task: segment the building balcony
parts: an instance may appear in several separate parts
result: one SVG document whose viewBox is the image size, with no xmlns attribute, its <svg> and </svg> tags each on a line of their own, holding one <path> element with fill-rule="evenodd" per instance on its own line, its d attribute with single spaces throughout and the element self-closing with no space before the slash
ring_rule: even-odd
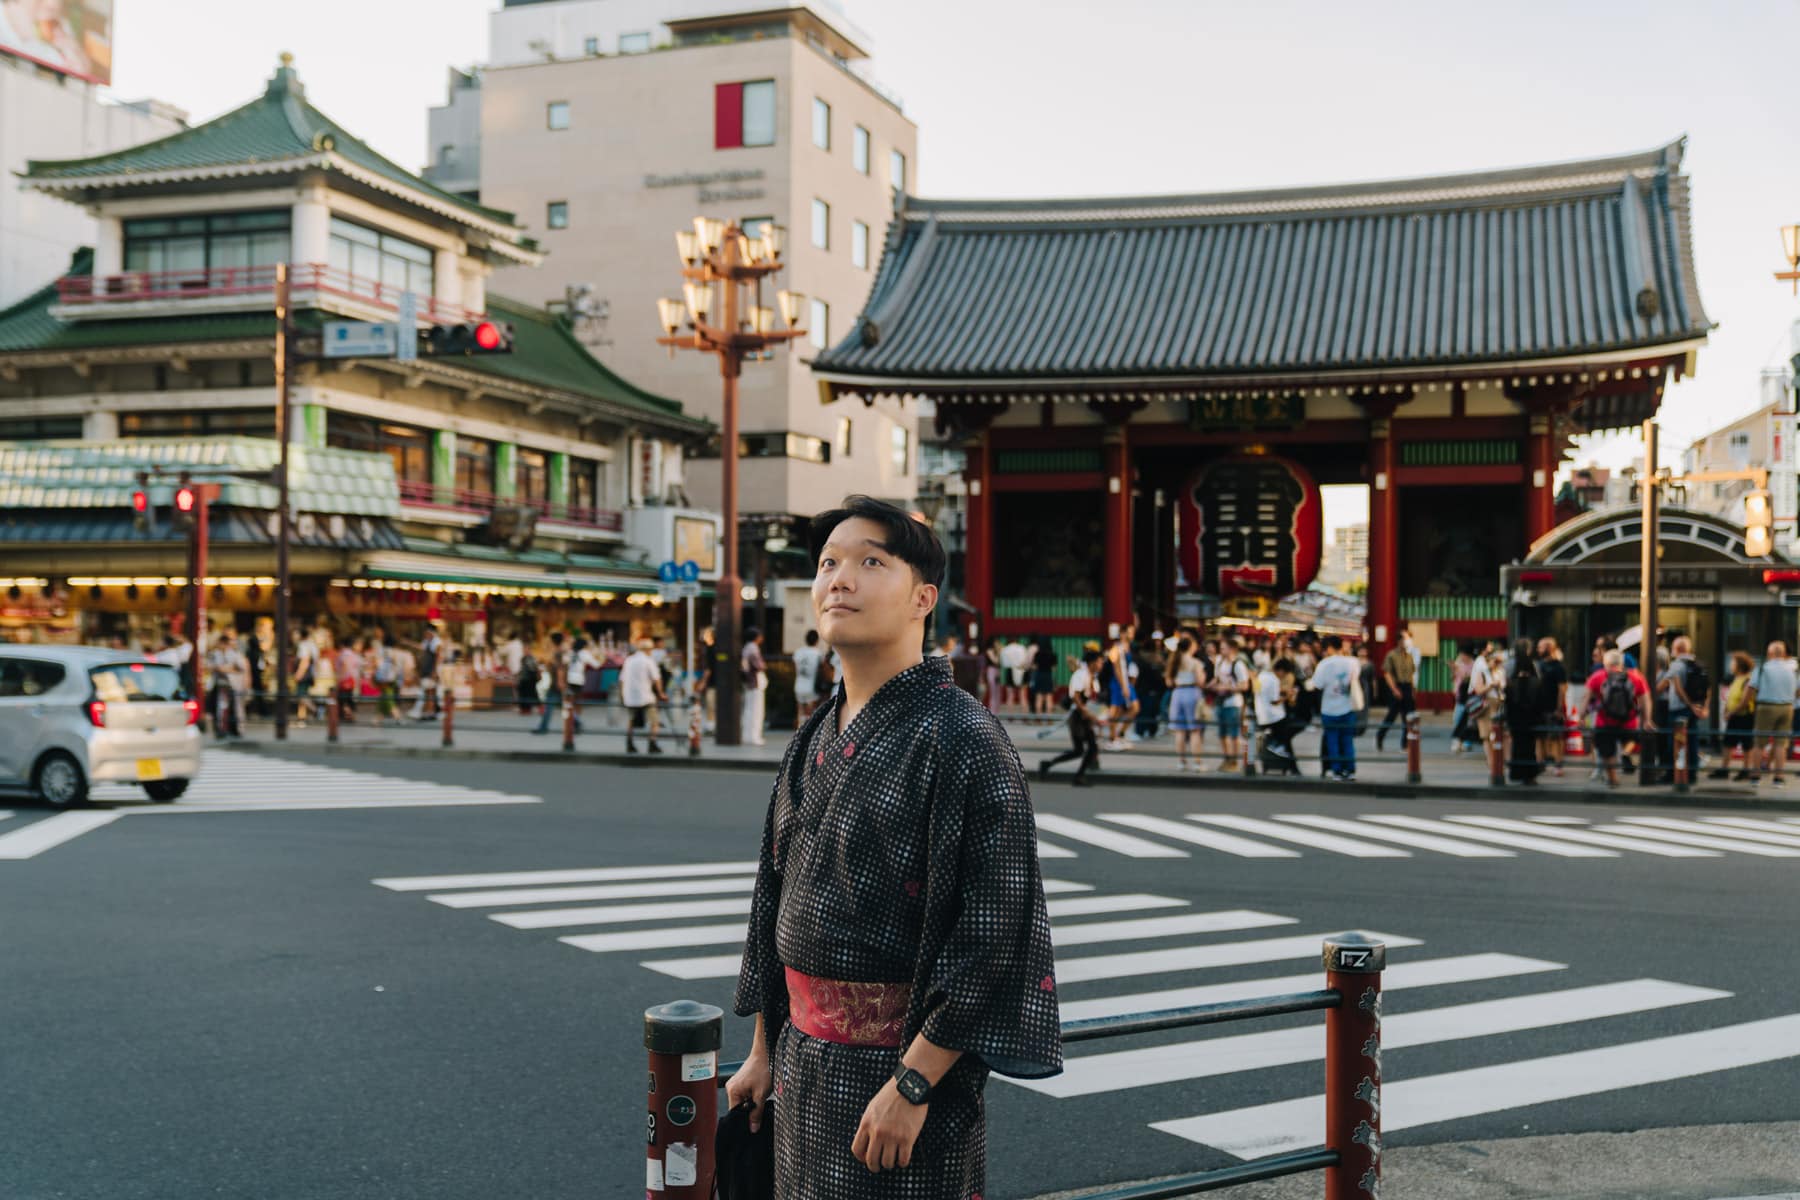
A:
<svg viewBox="0 0 1800 1200">
<path fill-rule="evenodd" d="M 276 268 L 272 265 L 65 276 L 57 281 L 58 299 L 49 312 L 59 320 L 76 321 L 185 316 L 211 313 L 270 311 L 274 306 Z M 315 309 L 359 320 L 388 321 L 396 316 L 404 289 L 320 263 L 290 266 L 290 304 L 295 309 Z M 484 315 L 443 303 L 432 296 L 418 295 L 416 308 L 421 321 L 446 324 L 459 323 Z"/>
<path fill-rule="evenodd" d="M 570 533 L 614 539 L 623 537 L 625 526 L 624 514 L 616 510 L 552 503 L 546 500 L 498 496 L 487 492 L 441 487 L 428 481 L 399 480 L 398 488 L 404 516 L 463 525 L 477 525 L 497 508 L 528 508 L 537 512 L 540 525 L 568 526 Z"/>
</svg>

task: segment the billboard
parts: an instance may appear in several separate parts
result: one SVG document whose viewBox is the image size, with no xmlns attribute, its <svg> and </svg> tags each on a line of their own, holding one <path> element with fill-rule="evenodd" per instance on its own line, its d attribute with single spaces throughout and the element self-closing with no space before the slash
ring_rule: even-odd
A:
<svg viewBox="0 0 1800 1200">
<path fill-rule="evenodd" d="M 52 69 L 99 84 L 111 84 L 113 0 L 0 0 L 0 52 L 15 54 Z"/>
</svg>

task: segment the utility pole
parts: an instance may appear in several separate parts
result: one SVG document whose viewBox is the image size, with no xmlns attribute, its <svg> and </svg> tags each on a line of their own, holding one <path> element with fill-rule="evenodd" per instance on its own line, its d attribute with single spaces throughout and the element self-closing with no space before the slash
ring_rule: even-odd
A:
<svg viewBox="0 0 1800 1200">
<path fill-rule="evenodd" d="M 1656 630 L 1658 605 L 1658 571 L 1660 552 L 1658 532 L 1660 485 L 1658 475 L 1658 426 L 1653 418 L 1643 422 L 1644 469 L 1640 479 L 1642 509 L 1639 661 L 1641 671 L 1647 680 L 1655 679 Z M 1640 783 L 1648 786 L 1654 777 L 1653 756 L 1649 753 L 1650 741 L 1646 739 L 1639 746 Z"/>
<path fill-rule="evenodd" d="M 290 544 L 290 473 L 291 419 L 289 353 L 292 334 L 289 264 L 276 264 L 274 373 L 278 397 L 276 419 L 278 450 L 277 486 L 278 490 L 275 662 L 276 680 L 275 737 L 285 741 L 287 734 L 290 666 L 289 655 L 291 599 Z"/>
</svg>

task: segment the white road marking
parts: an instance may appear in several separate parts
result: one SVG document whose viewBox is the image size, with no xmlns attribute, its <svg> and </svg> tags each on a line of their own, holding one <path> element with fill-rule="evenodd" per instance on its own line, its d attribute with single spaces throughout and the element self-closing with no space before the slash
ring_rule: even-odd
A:
<svg viewBox="0 0 1800 1200">
<path fill-rule="evenodd" d="M 1553 841 L 1550 836 L 1555 831 L 1548 829 L 1536 830 L 1532 836 L 1466 828 L 1439 821 L 1399 815 L 1364 815 L 1363 820 L 1388 825 L 1431 832 L 1538 851 L 1556 856 L 1578 858 L 1618 858 L 1617 851 Z"/>
<path fill-rule="evenodd" d="M 1060 925 L 1052 927 L 1052 939 L 1055 947 L 1217 932 L 1224 932 L 1296 924 L 1296 919 L 1248 910 L 1230 910 L 1163 917 Z"/>
<path fill-rule="evenodd" d="M 1057 894 L 1094 891 L 1094 885 L 1054 879 L 1042 879 L 1042 886 L 1046 896 Z"/>
<path fill-rule="evenodd" d="M 1310 935 L 1183 947 L 1057 960 L 1056 977 L 1061 984 L 1227 966 L 1243 965 L 1299 958 L 1318 958 L 1323 939 L 1331 935 L 1328 931 Z M 1423 944 L 1420 940 L 1376 933 L 1369 936 L 1387 943 L 1390 949 Z"/>
<path fill-rule="evenodd" d="M 1060 846 L 1048 843 L 1040 839 L 1037 842 L 1037 851 L 1039 859 L 1054 858 L 1073 858 L 1078 856 L 1076 852 Z"/>
<path fill-rule="evenodd" d="M 642 961 L 639 965 L 662 974 L 683 980 L 736 977 L 740 971 L 743 956 L 741 952 L 724 955 Z"/>
<path fill-rule="evenodd" d="M 1749 818 L 1719 817 L 1702 818 L 1703 824 L 1729 826 L 1755 830 L 1762 830 L 1781 834 L 1792 837 L 1800 837 L 1800 829 L 1792 825 L 1784 825 L 1778 822 Z"/>
<path fill-rule="evenodd" d="M 728 900 L 616 905 L 597 907 L 536 910 L 513 913 L 489 914 L 489 919 L 519 929 L 533 929 L 621 923 L 635 921 L 748 914 L 751 909 L 751 898 L 745 897 Z"/>
<path fill-rule="evenodd" d="M 1288 841 L 1358 858 L 1395 858 L 1412 857 L 1411 852 L 1393 847 L 1324 833 L 1293 829 L 1270 821 L 1231 815 L 1188 814 L 1188 820 L 1222 826 L 1277 839 Z"/>
<path fill-rule="evenodd" d="M 1275 820 L 1303 824 L 1317 828 L 1351 834 L 1443 853 L 1458 857 L 1482 858 L 1515 857 L 1514 851 L 1467 841 L 1459 841 L 1429 834 L 1377 827 L 1361 822 L 1327 816 L 1305 815 L 1276 815 Z"/>
<path fill-rule="evenodd" d="M 1551 825 L 1584 826 L 1591 824 L 1590 820 L 1586 818 L 1570 816 L 1552 816 L 1536 816 L 1529 818 L 1533 822 Z"/>
<path fill-rule="evenodd" d="M 681 896 L 753 891 L 755 884 L 754 876 L 722 879 L 698 879 L 536 889 L 524 888 L 440 893 L 427 895 L 426 900 L 451 908 L 468 908 L 618 899 L 638 899 L 662 896 Z"/>
<path fill-rule="evenodd" d="M 1246 858 L 1302 858 L 1300 852 L 1285 847 L 1275 846 L 1173 820 L 1140 814 L 1098 813 L 1098 819 L 1124 825 Z"/>
<path fill-rule="evenodd" d="M 1072 818 L 1039 812 L 1035 817 L 1039 830 L 1137 858 L 1185 858 L 1190 856 L 1187 851 L 1153 842 Z"/>
<path fill-rule="evenodd" d="M 1675 849 L 1631 837 L 1613 836 L 1618 833 L 1632 834 L 1633 830 L 1601 825 L 1596 831 L 1561 828 L 1547 828 L 1514 819 L 1478 816 L 1448 816 L 1446 820 L 1458 824 L 1473 825 L 1488 829 L 1525 833 L 1552 839 L 1565 840 L 1579 844 L 1667 857 L 1702 857 L 1713 856 L 1710 851 L 1698 851 L 1691 849 Z"/>
<path fill-rule="evenodd" d="M 499 873 L 380 878 L 371 881 L 374 885 L 396 891 L 436 891 L 463 888 L 486 888 L 709 876 L 755 872 L 759 866 L 755 860 L 741 861 Z"/>
<path fill-rule="evenodd" d="M 1680 832 L 1691 833 L 1791 848 L 1800 848 L 1800 830 L 1782 833 L 1764 831 L 1753 827 L 1743 828 L 1734 824 L 1719 824 L 1716 819 L 1705 822 L 1655 817 L 1621 817 L 1620 823 L 1634 826 L 1641 825 Z"/>
<path fill-rule="evenodd" d="M 1384 1083 L 1381 1099 L 1383 1133 L 1526 1106 L 1683 1079 L 1800 1056 L 1800 1015 L 1790 1015 L 1713 1029 L 1498 1065 Z M 1324 1126 L 1324 1096 L 1314 1096 L 1152 1124 L 1154 1128 L 1244 1159 L 1318 1146 Z"/>
<path fill-rule="evenodd" d="M 299 811 L 481 806 L 538 804 L 542 802 L 538 797 L 493 795 L 489 797 L 398 798 L 354 800 L 208 802 L 186 802 L 119 809 L 119 815 L 135 816 L 230 812 Z"/>
<path fill-rule="evenodd" d="M 1317 990 L 1323 979 L 1317 970 L 1303 974 L 1110 996 L 1095 999 L 1058 1002 L 1063 1021 L 1146 1012 Z M 1564 964 L 1500 953 L 1482 953 L 1390 965 L 1382 977 L 1383 991 L 1470 982 L 1566 969 Z"/>
<path fill-rule="evenodd" d="M 671 947 L 742 943 L 746 933 L 746 926 L 743 920 L 729 924 L 638 930 L 622 932 L 562 936 L 558 941 L 595 953 L 629 950 L 657 949 Z"/>
<path fill-rule="evenodd" d="M 1047 914 L 1051 917 L 1085 915 L 1136 910 L 1187 906 L 1191 902 L 1171 897 L 1138 893 L 1132 894 L 1076 897 L 1046 901 Z"/>
<path fill-rule="evenodd" d="M 326 765 L 288 761 L 277 758 L 210 749 L 204 752 L 200 773 L 192 778 L 182 799 L 167 805 L 147 804 L 141 786 L 125 783 L 98 783 L 91 792 L 94 802 L 130 804 L 130 813 L 213 812 L 267 810 L 347 809 L 361 807 L 416 807 L 503 803 L 540 803 L 538 797 L 407 778 Z"/>
<path fill-rule="evenodd" d="M 1733 840 L 1723 836 L 1711 836 L 1680 833 L 1668 830 L 1637 825 L 1598 825 L 1600 831 L 1671 843 L 1684 847 L 1701 847 L 1706 852 L 1722 851 L 1764 857 L 1787 858 L 1800 858 L 1800 848 L 1786 848 Z"/>
<path fill-rule="evenodd" d="M 0 836 L 0 860 L 22 860 L 31 858 L 117 820 L 120 814 L 109 811 L 74 811 L 55 814 Z"/>
<path fill-rule="evenodd" d="M 1382 1051 L 1533 1030 L 1729 997 L 1729 992 L 1649 979 L 1639 979 L 1458 1005 L 1383 1017 Z M 1322 1025 L 1311 1025 L 1066 1058 L 1063 1074 L 1045 1079 L 1009 1081 L 1046 1095 L 1064 1098 L 1255 1070 L 1320 1059 L 1326 1051 Z"/>
</svg>

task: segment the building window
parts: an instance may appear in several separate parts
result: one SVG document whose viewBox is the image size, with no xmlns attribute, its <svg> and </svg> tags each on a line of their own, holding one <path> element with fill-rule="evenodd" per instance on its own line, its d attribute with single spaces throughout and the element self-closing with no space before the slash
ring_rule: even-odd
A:
<svg viewBox="0 0 1800 1200">
<path fill-rule="evenodd" d="M 600 38 L 591 36 L 584 39 L 583 50 L 586 56 L 600 56 Z M 623 51 L 623 39 L 621 39 L 621 48 Z"/>
<path fill-rule="evenodd" d="M 852 419 L 847 417 L 839 417 L 835 442 L 837 455 L 841 460 L 848 460 L 852 452 Z"/>
<path fill-rule="evenodd" d="M 9 420 L 0 420 L 0 442 L 13 441 L 33 441 L 57 439 L 80 439 L 83 435 L 83 420 L 80 416 L 67 417 L 28 418 Z"/>
<path fill-rule="evenodd" d="M 870 231 L 868 225 L 860 221 L 852 221 L 852 230 L 851 254 L 853 266 L 863 269 L 869 268 L 869 237 Z"/>
<path fill-rule="evenodd" d="M 280 210 L 269 212 L 248 212 L 177 218 L 134 219 L 123 222 L 124 248 L 123 263 L 125 271 L 159 272 L 271 266 L 290 258 L 290 211 Z"/>
<path fill-rule="evenodd" d="M 810 319 L 808 331 L 810 342 L 817 348 L 824 349 L 829 346 L 829 322 L 830 312 L 828 303 L 814 297 L 810 302 Z"/>
<path fill-rule="evenodd" d="M 569 461 L 569 477 L 570 481 L 569 502 L 573 509 L 592 511 L 601 507 L 601 499 L 604 495 L 604 464 L 596 461 L 571 457 Z"/>
<path fill-rule="evenodd" d="M 438 154 L 438 166 L 448 166 L 454 164 L 456 155 L 456 148 L 454 144 L 447 143 L 440 146 Z"/>
<path fill-rule="evenodd" d="M 871 169 L 871 136 L 869 130 L 857 124 L 853 131 L 853 168 L 861 174 L 868 175 Z"/>
<path fill-rule="evenodd" d="M 1750 453 L 1750 437 L 1748 432 L 1735 432 L 1729 435 L 1729 455 L 1733 469 L 1743 469 L 1749 465 Z"/>
<path fill-rule="evenodd" d="M 894 190 L 904 192 L 907 185 L 907 163 L 905 155 L 896 150 L 890 153 L 890 185 Z"/>
<path fill-rule="evenodd" d="M 329 260 L 331 268 L 361 280 L 377 282 L 397 292 L 409 290 L 425 298 L 433 295 L 433 251 L 429 248 L 334 216 L 330 221 Z"/>
<path fill-rule="evenodd" d="M 546 109 L 547 129 L 554 131 L 567 130 L 570 126 L 570 104 L 566 101 L 552 101 L 547 104 Z"/>
<path fill-rule="evenodd" d="M 429 431 L 423 428 L 381 421 L 332 410 L 326 413 L 327 443 L 330 447 L 385 454 L 391 458 L 397 478 L 404 482 L 431 483 L 431 440 Z"/>
<path fill-rule="evenodd" d="M 831 462 L 832 446 L 825 439 L 787 431 L 745 433 L 739 436 L 739 458 L 766 458 L 785 457 L 823 464 Z"/>
<path fill-rule="evenodd" d="M 771 80 L 745 82 L 717 84 L 715 88 L 715 148 L 722 149 L 775 145 L 775 83 Z"/>
<path fill-rule="evenodd" d="M 566 229 L 569 223 L 568 216 L 568 203 L 564 201 L 553 201 L 547 203 L 546 218 L 546 224 L 548 229 Z"/>
<path fill-rule="evenodd" d="M 811 241 L 814 246 L 821 249 L 829 249 L 829 236 L 830 206 L 825 202 L 815 198 L 812 203 L 811 216 Z"/>
<path fill-rule="evenodd" d="M 458 490 L 488 496 L 494 493 L 494 472 L 495 448 L 492 442 L 458 434 L 456 440 L 456 460 L 455 485 Z"/>
<path fill-rule="evenodd" d="M 275 426 L 273 407 L 244 409 L 188 410 L 120 414 L 119 421 L 120 434 L 124 437 L 159 437 L 174 436 L 237 435 L 270 438 L 274 436 Z"/>
<path fill-rule="evenodd" d="M 534 504 L 541 507 L 547 506 L 549 498 L 549 484 L 548 455 L 543 452 L 520 447 L 516 450 L 515 495 L 520 502 Z"/>
<path fill-rule="evenodd" d="M 812 139 L 815 146 L 828 151 L 831 147 L 831 109 L 829 104 L 816 96 L 813 102 L 812 125 Z"/>
<path fill-rule="evenodd" d="M 620 35 L 619 48 L 621 54 L 643 53 L 651 50 L 651 35 L 647 32 L 635 32 Z"/>
<path fill-rule="evenodd" d="M 908 467 L 910 438 L 909 431 L 903 426 L 896 424 L 891 427 L 891 451 L 893 472 L 898 475 L 905 475 Z"/>
</svg>

